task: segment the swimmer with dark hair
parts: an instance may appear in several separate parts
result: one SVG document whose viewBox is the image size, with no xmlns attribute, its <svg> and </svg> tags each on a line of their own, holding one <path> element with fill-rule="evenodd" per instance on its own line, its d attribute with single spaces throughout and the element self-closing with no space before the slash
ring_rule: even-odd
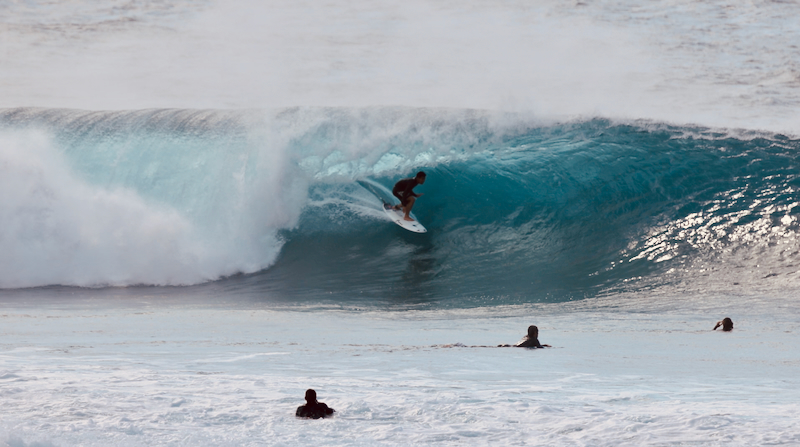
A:
<svg viewBox="0 0 800 447">
<path fill-rule="evenodd" d="M 534 348 L 539 348 L 552 347 L 549 345 L 543 345 L 539 342 L 538 337 L 538 327 L 534 325 L 528 326 L 528 334 L 522 340 L 517 343 L 513 345 L 513 347 Z M 512 347 L 512 345 L 498 345 L 498 347 Z"/>
<path fill-rule="evenodd" d="M 722 320 L 717 322 L 713 329 L 714 330 L 715 330 L 721 326 L 723 331 L 731 331 L 733 328 L 733 323 L 731 319 L 727 317 Z"/>
<path fill-rule="evenodd" d="M 539 343 L 538 336 L 538 327 L 534 325 L 528 326 L 528 334 L 519 342 L 514 345 L 514 347 L 534 348 L 538 348 L 551 347 L 550 345 L 543 345 Z"/>
<path fill-rule="evenodd" d="M 306 404 L 297 408 L 296 413 L 296 417 L 316 419 L 324 418 L 332 415 L 335 411 L 334 409 L 330 408 L 324 403 L 318 402 L 315 390 L 311 389 L 308 389 L 305 394 Z"/>
</svg>

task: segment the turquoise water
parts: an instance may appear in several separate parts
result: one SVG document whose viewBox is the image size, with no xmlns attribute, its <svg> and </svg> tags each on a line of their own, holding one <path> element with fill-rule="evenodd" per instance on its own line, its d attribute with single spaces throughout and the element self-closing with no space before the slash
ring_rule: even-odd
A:
<svg viewBox="0 0 800 447">
<path fill-rule="evenodd" d="M 794 2 L 665 1 L 615 0 L 320 2 L 229 0 L 0 2 L 0 343 L 0 446 L 509 445 L 583 446 L 658 445 L 796 445 L 800 443 L 797 371 L 798 289 L 797 153 L 800 148 L 800 10 Z M 414 212 L 430 232 L 412 235 L 387 220 L 374 193 L 421 169 L 429 174 Z M 338 413 L 325 421 L 297 420 L 293 414 L 309 386 Z M 495 348 L 519 340 L 532 323 L 551 350 Z M 729 334 L 710 330 L 724 316 L 736 326 Z"/>
<path fill-rule="evenodd" d="M 27 209 L 38 206 L 37 212 L 15 214 L 12 202 L 5 206 L 13 224 L 5 229 L 6 241 L 25 240 L 40 247 L 23 272 L 21 266 L 6 271 L 3 287 L 64 285 L 71 286 L 190 285 L 220 280 L 244 295 L 267 295 L 269 299 L 460 307 L 561 301 L 691 282 L 718 292 L 733 290 L 750 293 L 795 279 L 793 255 L 797 250 L 798 140 L 774 133 L 735 132 L 643 122 L 624 123 L 602 120 L 543 123 L 517 115 L 391 108 L 387 109 L 314 109 L 306 111 L 246 112 L 163 110 L 132 112 L 89 112 L 37 109 L 7 109 L 0 117 L 4 132 L 22 146 L 44 139 L 42 152 L 58 154 L 9 164 L 10 189 L 32 184 L 55 192 L 84 187 L 89 195 L 120 194 L 114 203 L 127 214 L 134 201 L 142 213 L 122 224 L 113 215 L 96 230 L 114 235 L 105 240 L 80 232 L 63 236 L 58 222 L 76 218 L 74 208 L 32 190 Z M 365 181 L 385 188 L 420 168 L 429 175 L 415 213 L 430 232 L 421 236 L 405 232 L 382 217 L 379 199 L 362 186 Z M 176 249 L 169 263 L 152 259 L 152 250 L 165 244 Z M 132 261 L 139 265 L 158 261 L 159 270 L 124 271 Z M 74 264 L 75 271 L 42 268 L 54 260 Z M 110 262 L 116 266 L 86 276 L 87 267 Z M 162 217 L 159 226 L 148 222 L 148 213 Z M 98 213 L 115 212 L 99 203 Z M 60 173 L 40 176 L 42 169 Z"/>
</svg>

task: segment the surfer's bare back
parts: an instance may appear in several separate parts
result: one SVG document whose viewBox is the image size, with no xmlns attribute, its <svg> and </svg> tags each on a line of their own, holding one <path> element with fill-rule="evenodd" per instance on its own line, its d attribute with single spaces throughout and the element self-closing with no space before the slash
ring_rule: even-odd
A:
<svg viewBox="0 0 800 447">
<path fill-rule="evenodd" d="M 422 193 L 417 194 L 413 192 L 413 188 L 424 183 L 426 178 L 426 174 L 420 170 L 413 178 L 402 179 L 395 184 L 392 190 L 392 194 L 400 200 L 401 204 L 394 207 L 395 209 L 400 210 L 402 209 L 404 213 L 404 220 L 409 221 L 414 221 L 409 215 L 414 205 L 416 198 L 421 196 L 424 194 Z"/>
</svg>

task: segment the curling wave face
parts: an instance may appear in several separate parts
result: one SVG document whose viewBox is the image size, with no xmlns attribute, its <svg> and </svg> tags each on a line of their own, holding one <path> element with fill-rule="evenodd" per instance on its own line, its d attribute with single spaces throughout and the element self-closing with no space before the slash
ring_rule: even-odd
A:
<svg viewBox="0 0 800 447">
<path fill-rule="evenodd" d="M 464 110 L 389 108 L 335 109 L 227 112 L 190 110 L 153 110 L 130 112 L 91 112 L 44 109 L 0 110 L 0 165 L 3 196 L 0 202 L 0 288 L 52 285 L 104 286 L 197 284 L 224 278 L 209 286 L 275 298 L 468 306 L 574 299 L 622 289 L 630 291 L 675 285 L 720 289 L 792 286 L 796 277 L 798 156 L 800 141 L 779 135 L 599 120 L 547 124 L 524 116 Z M 392 182 L 421 168 L 429 175 L 414 213 L 430 231 L 425 236 L 407 233 L 383 219 L 379 199 L 360 185 L 364 182 L 391 187 Z"/>
</svg>

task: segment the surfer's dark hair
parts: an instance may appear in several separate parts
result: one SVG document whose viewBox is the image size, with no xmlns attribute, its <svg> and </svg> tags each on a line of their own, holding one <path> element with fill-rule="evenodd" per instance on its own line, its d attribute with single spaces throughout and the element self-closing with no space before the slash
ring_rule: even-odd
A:
<svg viewBox="0 0 800 447">
<path fill-rule="evenodd" d="M 316 401 L 317 397 L 315 390 L 311 389 L 308 389 L 305 394 L 305 400 L 309 402 L 311 402 Z"/>
<path fill-rule="evenodd" d="M 421 171 L 419 171 L 416 175 L 415 177 L 420 178 L 425 178 L 426 176 L 425 172 Z"/>
</svg>

